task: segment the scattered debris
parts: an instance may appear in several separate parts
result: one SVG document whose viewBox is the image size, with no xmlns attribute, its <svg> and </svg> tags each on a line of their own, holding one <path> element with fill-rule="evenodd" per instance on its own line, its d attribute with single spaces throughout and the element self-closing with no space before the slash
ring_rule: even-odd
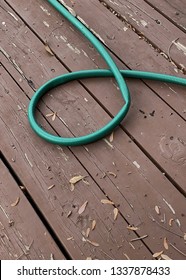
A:
<svg viewBox="0 0 186 280">
<path fill-rule="evenodd" d="M 171 258 L 164 254 L 161 254 L 161 258 L 164 260 L 171 260 Z"/>
<path fill-rule="evenodd" d="M 70 236 L 72 237 L 67 238 L 67 241 L 74 240 L 74 237 Z"/>
<path fill-rule="evenodd" d="M 87 229 L 85 235 L 86 238 L 88 238 L 90 233 L 90 230 L 92 229 L 88 228 Z"/>
<path fill-rule="evenodd" d="M 70 179 L 69 182 L 71 185 L 71 191 L 75 190 L 74 189 L 75 184 L 80 181 L 84 179 L 86 176 L 78 175 L 79 176 L 75 176 Z"/>
<path fill-rule="evenodd" d="M 138 161 L 133 161 L 133 165 L 136 166 L 139 170 L 140 166 L 137 162 Z"/>
<path fill-rule="evenodd" d="M 67 218 L 71 216 L 72 212 L 71 210 L 70 210 L 67 215 Z"/>
<path fill-rule="evenodd" d="M 54 54 L 48 44 L 46 42 L 45 46 L 45 50 L 52 56 L 54 56 Z"/>
<path fill-rule="evenodd" d="M 96 247 L 97 247 L 101 246 L 96 242 L 92 241 L 88 239 L 86 239 L 87 242 L 92 245 Z"/>
<path fill-rule="evenodd" d="M 153 258 L 157 258 L 161 256 L 162 255 L 164 251 L 162 249 L 162 251 L 154 253 L 153 256 Z"/>
<path fill-rule="evenodd" d="M 114 220 L 116 220 L 118 216 L 119 210 L 116 208 L 115 207 L 113 211 L 114 213 Z"/>
<path fill-rule="evenodd" d="M 93 220 L 92 223 L 91 229 L 94 230 L 96 226 L 96 220 Z"/>
<path fill-rule="evenodd" d="M 10 205 L 13 207 L 17 206 L 20 201 L 20 197 L 17 197 L 15 201 L 16 202 L 14 202 Z"/>
<path fill-rule="evenodd" d="M 175 221 L 178 227 L 180 228 L 181 227 L 181 223 L 180 223 L 179 219 L 176 219 Z"/>
<path fill-rule="evenodd" d="M 109 171 L 108 170 L 108 174 L 114 177 L 115 178 L 118 176 L 113 172 Z"/>
<path fill-rule="evenodd" d="M 110 143 L 112 143 L 114 139 L 114 132 L 112 132 L 109 138 Z"/>
<path fill-rule="evenodd" d="M 132 231 L 135 231 L 139 229 L 138 227 L 131 226 L 127 226 L 127 230 L 128 229 Z"/>
<path fill-rule="evenodd" d="M 130 259 L 126 253 L 123 253 L 123 254 L 126 258 L 127 260 L 131 260 Z"/>
<path fill-rule="evenodd" d="M 156 205 L 155 208 L 156 213 L 159 215 L 160 215 L 160 207 Z"/>
<path fill-rule="evenodd" d="M 92 258 L 91 257 L 87 257 L 86 260 L 92 260 Z"/>
<path fill-rule="evenodd" d="M 172 212 L 175 216 L 175 211 L 171 205 L 163 198 L 163 200 Z"/>
<path fill-rule="evenodd" d="M 50 255 L 50 260 L 54 260 L 54 254 L 52 252 Z"/>
<path fill-rule="evenodd" d="M 84 202 L 86 203 L 82 203 L 84 204 L 79 208 L 78 213 L 78 214 L 82 214 L 85 210 L 88 203 L 88 201 Z"/>
<path fill-rule="evenodd" d="M 47 188 L 49 189 L 47 190 L 50 190 L 55 187 L 55 184 L 53 184 Z"/>
<path fill-rule="evenodd" d="M 172 218 L 170 219 L 168 224 L 170 225 L 168 226 L 172 226 L 172 222 L 175 220 Z"/>
<path fill-rule="evenodd" d="M 115 203 L 111 201 L 106 199 L 102 199 L 101 202 L 103 204 L 112 204 L 113 205 Z"/>
<path fill-rule="evenodd" d="M 136 238 L 130 240 L 130 242 L 132 242 L 136 241 L 141 240 L 148 237 L 148 235 L 143 235 L 143 236 Z"/>
<path fill-rule="evenodd" d="M 168 247 L 167 237 L 164 237 L 163 244 L 165 249 L 168 250 L 169 246 Z"/>
</svg>

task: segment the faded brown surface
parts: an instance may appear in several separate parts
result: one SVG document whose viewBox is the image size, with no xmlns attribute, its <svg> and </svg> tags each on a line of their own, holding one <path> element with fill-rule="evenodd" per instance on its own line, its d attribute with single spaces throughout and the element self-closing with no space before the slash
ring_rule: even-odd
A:
<svg viewBox="0 0 186 280">
<path fill-rule="evenodd" d="M 105 64 L 97 53 L 84 38 L 45 1 L 37 0 L 33 6 L 32 1 L 1 1 L 0 9 L 1 23 L 0 56 L 1 66 L 0 85 L 1 89 L 0 106 L 0 128 L 2 132 L 0 147 L 3 163 L 16 175 L 15 194 L 16 198 L 16 184 L 23 183 L 28 194 L 26 199 L 30 200 L 32 206 L 25 206 L 39 209 L 37 220 L 39 226 L 39 219 L 43 220 L 54 241 L 67 258 L 84 259 L 88 257 L 99 259 L 153 259 L 152 254 L 164 250 L 164 254 L 174 259 L 185 259 L 185 246 L 184 242 L 186 206 L 185 196 L 186 136 L 185 129 L 186 101 L 184 88 L 155 82 L 128 81 L 132 96 L 132 106 L 127 117 L 113 135 L 113 142 L 109 137 L 86 147 L 60 147 L 49 144 L 38 138 L 30 129 L 27 118 L 27 107 L 35 89 L 51 78 L 64 73 L 80 69 L 105 68 Z M 80 1 L 73 3 L 66 0 L 66 4 L 75 10 L 78 18 L 86 22 L 91 30 L 108 46 L 119 67 L 153 71 L 181 76 L 185 77 L 185 52 L 175 44 L 185 44 L 185 33 L 145 2 L 139 6 L 139 1 L 95 1 Z M 96 130 L 108 122 L 112 116 L 116 114 L 123 104 L 114 79 L 91 79 L 93 80 L 72 83 L 51 91 L 39 105 L 38 122 L 52 133 L 64 136 L 76 136 L 86 134 Z M 70 180 L 79 174 L 86 178 L 76 183 L 73 190 L 70 185 Z M 0 258 L 8 257 L 8 250 L 0 251 Z M 55 56 L 51 55 L 45 48 L 46 41 Z M 41 250 L 42 244 L 39 239 L 35 249 Z M 165 237 L 168 241 L 168 251 L 163 245 Z M 21 226 L 26 233 L 27 225 L 25 221 Z M 95 229 L 91 229 L 93 220 L 97 221 Z M 102 203 L 103 200 L 112 201 L 114 204 Z M 115 207 L 119 210 L 118 215 L 114 217 Z M 29 258 L 36 258 L 32 253 L 31 246 Z M 174 42 L 176 33 L 181 39 Z M 16 258 L 14 252 L 10 252 L 12 259 Z M 57 250 L 53 257 L 60 258 Z M 4 179 L 4 185 L 8 180 L 8 175 Z M 143 240 L 132 240 L 144 236 Z M 138 228 L 134 231 L 127 226 Z M 6 201 L 1 194 L 1 201 Z M 57 116 L 52 118 L 52 112 Z"/>
</svg>

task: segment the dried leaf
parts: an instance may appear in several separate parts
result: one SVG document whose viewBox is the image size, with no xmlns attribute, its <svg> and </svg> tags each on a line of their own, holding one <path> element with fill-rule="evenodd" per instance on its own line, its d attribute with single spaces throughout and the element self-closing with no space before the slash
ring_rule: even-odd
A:
<svg viewBox="0 0 186 280">
<path fill-rule="evenodd" d="M 174 220 L 172 217 L 169 221 L 169 226 L 172 226 L 172 223 Z"/>
<path fill-rule="evenodd" d="M 166 236 L 163 241 L 164 247 L 167 251 L 169 247 L 168 244 Z"/>
<path fill-rule="evenodd" d="M 96 220 L 94 220 L 92 221 L 92 225 L 91 229 L 94 230 L 96 226 Z"/>
<path fill-rule="evenodd" d="M 55 56 L 54 55 L 52 51 L 48 45 L 49 44 L 45 44 L 45 49 L 51 56 Z"/>
<path fill-rule="evenodd" d="M 70 186 L 70 190 L 73 191 L 74 191 L 75 187 L 74 184 L 71 184 Z"/>
<path fill-rule="evenodd" d="M 82 178 L 83 183 L 87 184 L 85 185 L 90 185 L 90 184 L 87 180 L 83 179 Z"/>
<path fill-rule="evenodd" d="M 118 215 L 118 211 L 119 212 L 117 208 L 114 208 L 113 213 L 114 211 L 114 220 L 116 220 Z"/>
<path fill-rule="evenodd" d="M 56 117 L 57 113 L 55 112 L 52 117 L 52 121 L 54 121 Z"/>
<path fill-rule="evenodd" d="M 165 260 L 173 260 L 171 258 L 164 254 L 161 254 L 161 258 Z"/>
<path fill-rule="evenodd" d="M 113 205 L 115 203 L 111 201 L 106 199 L 102 199 L 101 202 L 101 203 L 106 204 L 112 204 Z"/>
<path fill-rule="evenodd" d="M 157 258 L 163 254 L 163 251 L 159 251 L 161 252 L 157 252 L 152 255 L 154 256 L 152 257 Z"/>
<path fill-rule="evenodd" d="M 160 215 L 160 210 L 159 206 L 155 206 L 155 210 L 158 215 Z"/>
<path fill-rule="evenodd" d="M 10 205 L 13 207 L 17 206 L 20 200 L 20 197 L 17 197 L 15 201 L 16 202 L 14 202 Z"/>
<path fill-rule="evenodd" d="M 108 174 L 113 176 L 115 178 L 118 176 L 113 172 L 109 171 Z"/>
<path fill-rule="evenodd" d="M 112 143 L 114 139 L 114 132 L 112 132 L 109 138 L 110 143 Z"/>
<path fill-rule="evenodd" d="M 67 238 L 68 242 L 70 240 L 74 240 L 74 238 L 72 237 Z"/>
<path fill-rule="evenodd" d="M 69 181 L 69 183 L 74 184 L 75 184 L 81 180 L 85 178 L 85 176 L 77 175 L 79 176 L 76 176 L 72 177 Z"/>
<path fill-rule="evenodd" d="M 85 235 L 85 237 L 87 237 L 88 239 L 90 232 L 90 228 L 87 228 Z"/>
<path fill-rule="evenodd" d="M 54 184 L 50 186 L 49 185 L 48 190 L 49 190 L 53 188 L 54 186 L 55 188 L 55 184 Z"/>
<path fill-rule="evenodd" d="M 127 254 L 124 253 L 123 255 L 125 256 L 127 260 L 131 260 L 130 259 Z"/>
<path fill-rule="evenodd" d="M 85 240 L 92 245 L 96 247 L 99 247 L 100 246 L 97 242 L 91 241 L 89 239 Z"/>
<path fill-rule="evenodd" d="M 183 237 L 186 242 L 186 233 L 184 233 L 184 237 Z"/>
<path fill-rule="evenodd" d="M 71 216 L 72 212 L 73 211 L 69 211 L 67 215 L 67 218 Z"/>
<path fill-rule="evenodd" d="M 127 229 L 134 231 L 138 230 L 140 228 L 132 226 L 127 226 Z"/>
<path fill-rule="evenodd" d="M 86 203 L 82 203 L 84 204 L 79 208 L 78 213 L 78 214 L 82 214 L 85 210 L 88 203 L 88 201 L 84 202 Z"/>
<path fill-rule="evenodd" d="M 50 113 L 46 115 L 46 117 L 50 117 L 54 115 L 54 113 Z"/>
</svg>

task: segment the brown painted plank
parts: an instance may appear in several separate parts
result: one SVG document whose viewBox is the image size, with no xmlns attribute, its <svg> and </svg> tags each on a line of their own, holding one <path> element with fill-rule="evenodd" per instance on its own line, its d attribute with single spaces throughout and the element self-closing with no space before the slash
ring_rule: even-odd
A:
<svg viewBox="0 0 186 280">
<path fill-rule="evenodd" d="M 87 172 L 79 163 L 68 149 L 64 149 L 46 143 L 36 137 L 31 137 L 32 133 L 28 125 L 26 112 L 22 109 L 24 103 L 28 106 L 28 100 L 25 96 L 10 78 L 5 71 L 1 69 L 1 85 L 4 90 L 3 101 L 3 106 L 1 106 L 1 130 L 3 134 L 1 141 L 1 149 L 20 178 L 37 205 L 71 256 L 76 259 L 85 259 L 89 257 L 101 259 L 123 259 L 125 253 L 132 258 L 136 259 L 151 258 L 149 250 L 140 241 L 137 245 L 135 251 L 131 252 L 130 240 L 137 236 L 132 232 L 127 229 L 127 223 L 120 214 L 114 223 L 113 214 L 114 205 L 105 205 L 101 203 L 101 199 L 108 199 L 100 189 L 91 177 L 87 177 L 90 186 L 83 182 L 79 182 L 75 187 L 75 191 L 70 191 L 70 187 L 69 180 L 76 175 L 89 175 Z M 90 233 L 89 241 L 98 243 L 99 247 L 85 241 L 84 233 L 91 225 L 94 218 L 97 223 L 96 229 Z M 81 216 L 78 212 L 80 207 L 86 200 L 89 203 Z M 47 188 L 52 185 L 56 186 L 50 190 Z M 46 122 L 42 123 L 47 127 Z M 12 163 L 11 158 L 15 159 Z"/>
<path fill-rule="evenodd" d="M 184 130 L 185 122 L 171 109 L 160 100 L 147 88 L 139 82 L 129 84 L 132 94 L 133 103 L 129 116 L 123 124 L 128 131 L 136 140 L 155 160 L 180 186 L 185 191 L 185 175 L 184 177 L 185 168 L 184 164 L 185 160 L 185 145 L 184 147 L 185 135 Z M 51 13 L 55 15 L 54 17 L 48 16 L 40 7 L 43 1 L 36 1 L 35 8 L 37 7 L 38 21 L 34 21 L 34 12 L 31 12 L 34 7 L 31 6 L 25 10 L 24 3 L 22 5 L 22 12 L 19 8 L 19 11 L 30 24 L 34 22 L 33 28 L 37 31 L 39 36 L 44 40 L 47 38 L 52 49 L 63 61 L 71 70 L 96 67 L 97 63 L 102 68 L 105 64 L 100 61 L 99 57 L 89 46 L 84 38 L 82 38 L 69 28 L 67 23 L 64 20 L 63 25 L 56 29 L 60 22 L 61 17 L 46 3 L 44 7 Z M 111 78 L 110 83 L 105 84 L 103 80 L 98 83 L 91 81 L 85 84 L 99 101 L 113 114 L 116 114 L 121 106 L 122 101 L 120 97 L 113 99 L 113 95 L 118 95 L 117 89 L 110 90 L 113 81 Z M 159 85 L 153 81 L 151 84 L 153 89 L 157 89 L 158 92 L 174 101 L 174 106 L 185 106 L 185 97 L 184 90 L 179 87 L 174 91 L 174 86 Z M 91 9 L 86 8 L 87 11 L 94 11 L 98 13 L 98 17 L 104 19 L 104 13 L 105 9 L 101 4 L 99 9 L 89 1 L 82 7 L 85 8 L 87 3 L 91 4 Z M 30 70 L 27 64 L 22 64 L 23 71 L 30 71 L 29 75 L 34 79 L 36 87 L 41 81 L 37 74 Z M 109 13 L 110 20 L 106 17 L 104 24 L 108 26 L 109 30 L 113 30 L 109 26 L 112 21 L 121 29 L 121 22 Z M 145 60 L 147 67 L 151 67 L 148 60 L 156 64 L 157 57 L 153 53 Z M 111 48 L 115 45 L 114 49 L 117 53 L 122 55 L 121 43 L 116 44 L 112 43 Z M 77 48 L 81 45 L 81 59 L 78 59 L 80 55 L 71 48 L 67 47 L 67 43 Z M 160 66 L 162 62 L 169 63 L 161 57 L 156 67 Z M 114 40 L 108 40 L 106 35 L 102 33 L 107 44 Z M 61 33 L 69 39 L 64 43 L 64 38 L 60 39 Z M 82 14 L 86 20 L 91 20 L 87 16 L 88 12 Z M 92 21 L 87 23 L 94 28 L 95 23 Z M 171 69 L 166 65 L 167 73 L 171 73 Z M 151 118 L 150 113 L 155 111 L 155 116 Z M 53 34 L 53 40 L 50 39 L 53 31 L 58 33 Z M 129 44 L 132 36 L 131 34 L 127 41 Z M 144 46 L 139 46 L 141 51 L 144 50 Z M 44 26 L 49 21 L 49 27 Z M 146 119 L 141 112 L 145 113 Z M 12 50 L 16 53 L 16 48 Z M 162 126 L 157 126 L 158 122 Z M 135 56 L 136 59 L 141 56 Z M 61 48 L 58 47 L 60 42 Z M 102 91 L 104 94 L 99 95 Z M 164 63 L 161 67 L 164 68 Z M 11 48 L 7 46 L 8 50 Z M 185 114 L 183 109 L 183 115 Z"/>
<path fill-rule="evenodd" d="M 90 158 L 94 157 L 94 161 L 92 161 L 92 159 L 87 161 L 87 153 L 84 152 L 85 155 L 82 156 L 82 150 L 81 148 L 81 153 L 78 153 L 79 158 L 81 156 L 81 162 L 83 159 L 84 166 L 88 166 L 89 168 L 89 172 L 93 172 L 92 173 L 98 182 L 99 179 L 100 185 L 103 180 L 101 179 L 100 168 L 101 167 L 100 163 L 99 156 L 100 154 L 100 160 L 105 154 L 105 146 L 103 146 L 103 152 L 101 152 L 100 147 L 99 145 L 99 149 L 96 152 L 96 158 L 92 153 Z M 103 184 L 105 185 L 104 189 L 109 191 L 109 196 L 111 195 L 118 200 L 120 199 L 120 200 L 123 205 L 123 200 L 121 196 L 118 199 L 117 196 L 119 195 L 116 191 L 117 189 L 115 189 L 116 194 L 112 191 L 113 187 L 117 188 L 116 187 L 116 181 L 115 183 L 113 178 L 113 181 L 112 179 L 113 185 L 112 189 L 108 189 L 108 183 L 109 185 L 111 179 L 109 177 L 106 182 Z M 135 182 L 140 180 L 142 183 L 138 183 L 140 187 L 138 188 L 142 188 L 145 184 L 147 186 L 146 189 L 147 193 L 148 192 L 149 186 L 148 187 L 148 182 L 145 177 L 143 182 L 140 179 L 141 175 L 140 176 L 136 181 L 136 177 L 132 177 L 128 182 L 129 184 L 133 183 L 133 188 L 135 188 Z M 130 173 L 132 169 L 132 173 L 136 174 L 136 176 L 138 176 L 138 172 L 136 173 L 136 166 L 132 163 L 131 159 L 128 163 L 123 161 L 123 157 L 122 155 L 122 160 L 119 166 L 122 171 L 122 166 L 128 165 L 129 163 L 129 173 Z M 149 210 L 146 208 L 144 212 L 142 212 L 141 216 L 141 220 L 145 220 L 145 226 L 142 230 L 149 227 L 149 223 L 150 219 L 149 218 L 146 214 Z M 149 237 L 153 240 L 156 235 L 157 240 L 161 237 L 159 233 L 164 234 L 164 232 L 159 231 L 158 227 L 154 224 L 153 233 L 154 231 L 155 236 L 150 235 L 152 236 Z M 158 178 L 159 182 L 158 184 L 155 180 L 153 176 L 153 178 L 151 183 L 154 184 L 154 188 L 157 185 L 164 185 L 164 180 L 163 176 L 160 178 Z M 111 161 L 110 164 L 108 160 L 110 156 L 110 152 L 108 149 L 107 154 L 108 169 L 113 168 L 113 165 Z M 143 156 L 139 154 L 138 156 L 140 160 L 140 164 L 142 161 L 142 164 L 149 166 L 149 161 L 147 164 L 146 162 L 147 160 L 144 156 L 144 161 L 140 158 Z M 119 139 L 123 139 L 120 145 L 122 147 L 119 149 L 123 149 L 123 146 L 126 145 L 124 137 L 121 135 L 119 135 Z M 166 213 L 170 209 L 166 209 L 167 207 L 165 203 L 163 201 L 162 206 L 162 207 Z M 132 203 L 136 201 L 141 201 L 139 200 L 143 198 L 141 197 L 137 198 L 133 197 Z M 126 207 L 128 208 L 123 208 L 121 209 L 126 210 L 122 212 L 125 213 L 127 209 L 128 213 L 130 208 L 125 205 L 121 207 Z M 120 158 L 120 156 L 116 156 L 117 153 L 118 155 L 118 151 L 116 151 L 113 157 L 111 158 Z M 151 205 L 146 200 L 145 204 L 147 203 L 146 207 L 150 207 L 151 211 Z M 123 178 L 122 174 L 120 174 L 120 178 L 118 182 L 122 182 Z M 156 195 L 156 199 L 155 199 L 153 203 L 151 200 L 151 203 L 155 205 L 155 200 L 157 199 L 161 201 L 161 197 L 160 200 Z M 100 178 L 96 178 L 96 174 L 98 170 L 99 174 L 100 174 Z M 151 174 L 155 175 L 155 171 L 153 167 L 152 168 Z M 39 77 L 42 75 L 37 72 L 34 74 Z M 159 245 L 156 239 L 156 242 L 155 240 L 156 246 L 161 246 L 161 242 Z M 144 192 L 139 191 L 139 196 L 141 192 L 141 194 L 145 194 L 145 190 L 142 191 Z M 144 176 L 149 176 L 148 174 L 150 170 L 148 169 L 147 174 L 146 172 Z M 128 147 L 126 147 L 127 150 L 131 150 L 130 144 Z M 134 221 L 134 216 L 131 217 L 131 222 Z M 46 59 L 43 60 L 45 61 L 49 60 L 46 55 Z M 55 128 L 59 127 L 59 124 L 57 123 Z M 96 148 L 95 145 L 92 145 L 95 151 Z M 136 213 L 139 213 L 138 209 L 135 209 Z M 176 213 L 180 212 L 180 216 L 181 218 L 181 213 L 179 209 Z M 151 239 L 149 243 L 153 246 L 155 246 L 155 244 L 151 244 Z M 37 43 L 35 41 L 34 44 L 36 48 Z M 182 201 L 181 197 L 179 195 L 179 200 Z M 171 196 L 175 198 L 176 193 L 175 194 Z M 91 152 L 91 148 L 88 148 L 90 152 L 89 153 Z M 31 37 L 30 33 L 29 35 L 28 33 L 28 37 Z M 97 171 L 95 170 L 95 166 L 97 167 Z M 76 152 L 80 149 L 75 149 Z M 133 155 L 133 157 L 135 156 L 135 160 L 136 159 L 136 155 L 135 155 Z M 37 51 L 41 53 L 40 49 Z M 56 70 L 56 75 L 58 72 L 58 70 Z M 32 37 L 30 41 L 33 41 Z M 54 65 L 57 65 L 56 61 Z M 143 206 L 143 203 L 139 204 Z M 153 247 L 154 251 L 156 247 Z M 105 159 L 104 163 L 104 165 L 106 161 Z M 129 177 L 131 176 L 125 176 L 127 177 L 125 178 Z M 119 148 L 120 147 L 118 146 L 117 150 Z M 101 168 L 104 170 L 104 167 Z M 37 67 L 34 69 L 38 69 Z M 132 154 L 130 157 L 132 158 L 132 156 Z M 125 190 L 123 190 L 124 192 L 125 194 Z M 169 216 L 170 214 L 167 213 Z M 37 53 L 33 54 L 36 55 L 36 54 Z M 165 187 L 161 188 L 164 189 L 164 188 Z M 23 32 L 24 34 L 24 29 Z M 51 64 L 51 59 L 50 62 Z M 119 174 L 118 177 L 119 179 Z"/>
<path fill-rule="evenodd" d="M 108 9 L 111 8 L 117 13 L 117 17 L 119 16 L 121 20 L 127 21 L 131 25 L 130 28 L 135 28 L 138 33 L 146 40 L 161 52 L 167 59 L 172 61 L 172 63 L 176 63 L 176 65 L 185 72 L 186 70 L 186 47 L 184 47 L 186 44 L 186 34 L 168 20 L 149 5 L 143 1 L 139 0 L 134 0 L 130 1 L 126 0 L 122 1 L 122 2 L 118 0 L 114 1 L 104 0 L 106 1 L 102 2 L 106 4 Z M 163 3 L 160 0 L 159 3 Z M 170 3 L 166 5 L 171 5 Z"/>
<path fill-rule="evenodd" d="M 54 242 L 54 241 L 34 211 L 22 192 L 17 184 L 14 180 L 9 171 L 2 161 L 0 158 L 0 240 L 0 260 L 15 259 L 46 259 L 64 259 L 64 257 Z"/>
<path fill-rule="evenodd" d="M 171 1 L 161 0 L 163 1 L 153 0 L 146 0 L 144 1 L 148 3 L 158 11 L 160 12 L 167 18 L 182 30 L 186 31 L 186 6 L 185 1 L 179 0 Z"/>
</svg>

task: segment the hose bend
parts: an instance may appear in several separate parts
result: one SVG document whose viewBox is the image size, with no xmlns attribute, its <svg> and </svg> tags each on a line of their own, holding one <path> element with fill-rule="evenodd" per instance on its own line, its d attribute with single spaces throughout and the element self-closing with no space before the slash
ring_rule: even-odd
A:
<svg viewBox="0 0 186 280">
<path fill-rule="evenodd" d="M 109 69 L 83 70 L 79 71 L 65 74 L 54 78 L 50 80 L 43 85 L 36 91 L 31 100 L 29 104 L 28 111 L 28 119 L 31 126 L 35 133 L 45 140 L 51 143 L 61 145 L 68 146 L 72 146 L 85 145 L 96 141 L 106 136 L 113 131 L 113 129 L 119 125 L 126 115 L 130 107 L 130 94 L 126 83 L 124 78 L 148 79 L 152 80 L 156 80 L 164 82 L 173 83 L 182 85 L 186 86 L 186 79 L 181 78 L 173 76 L 155 73 L 139 71 L 127 70 L 119 70 L 115 63 L 101 42 L 79 21 L 61 4 L 56 0 L 47 0 L 55 9 L 78 29 L 92 44 L 100 54 L 107 64 Z M 113 119 L 102 128 L 90 134 L 78 137 L 69 138 L 56 136 L 49 133 L 39 126 L 35 118 L 35 113 L 37 105 L 42 96 L 46 94 L 50 90 L 58 86 L 69 82 L 74 80 L 87 78 L 91 78 L 94 77 L 114 77 L 116 80 L 124 101 L 125 102 L 123 106 Z"/>
</svg>

